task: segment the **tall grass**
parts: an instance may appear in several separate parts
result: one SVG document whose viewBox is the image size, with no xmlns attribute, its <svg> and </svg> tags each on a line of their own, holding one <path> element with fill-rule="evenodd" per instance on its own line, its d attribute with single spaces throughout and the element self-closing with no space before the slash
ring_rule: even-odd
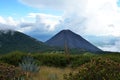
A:
<svg viewBox="0 0 120 80">
<path fill-rule="evenodd" d="M 52 75 L 56 75 L 57 77 L 57 79 L 55 80 L 64 80 L 63 77 L 64 74 L 67 74 L 73 70 L 70 68 L 59 68 L 53 67 L 41 66 L 40 69 L 41 69 L 39 73 L 32 79 L 37 80 L 51 80 L 52 78 L 51 79 Z"/>
</svg>

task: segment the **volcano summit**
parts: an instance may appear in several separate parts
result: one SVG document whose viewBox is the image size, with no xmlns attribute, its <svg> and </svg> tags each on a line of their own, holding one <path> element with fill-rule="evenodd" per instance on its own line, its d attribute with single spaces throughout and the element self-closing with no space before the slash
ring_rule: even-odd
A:
<svg viewBox="0 0 120 80">
<path fill-rule="evenodd" d="M 91 52 L 99 52 L 103 51 L 101 50 L 86 40 L 79 35 L 75 33 L 70 30 L 63 30 L 61 31 L 54 36 L 52 38 L 45 42 L 46 44 L 51 46 L 63 48 L 64 48 L 66 44 L 68 48 L 73 49 L 80 49 L 85 50 Z"/>
</svg>

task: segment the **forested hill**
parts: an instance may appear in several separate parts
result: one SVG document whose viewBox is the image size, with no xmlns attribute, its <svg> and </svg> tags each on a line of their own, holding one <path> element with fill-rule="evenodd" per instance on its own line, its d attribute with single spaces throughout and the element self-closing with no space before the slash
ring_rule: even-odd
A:
<svg viewBox="0 0 120 80">
<path fill-rule="evenodd" d="M 49 47 L 42 42 L 35 39 L 27 35 L 17 31 L 7 30 L 0 30 L 0 53 L 7 53 L 13 51 L 17 51 L 32 52 L 42 52 L 49 49 Z"/>
</svg>

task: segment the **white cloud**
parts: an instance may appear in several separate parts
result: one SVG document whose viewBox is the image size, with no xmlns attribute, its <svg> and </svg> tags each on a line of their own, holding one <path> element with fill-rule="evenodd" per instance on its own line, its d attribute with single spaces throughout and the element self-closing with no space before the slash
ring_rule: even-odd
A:
<svg viewBox="0 0 120 80">
<path fill-rule="evenodd" d="M 18 23 L 19 22 L 15 21 L 12 17 L 9 17 L 6 19 L 1 16 L 0 19 L 0 28 L 1 30 L 8 29 L 15 29 Z"/>
<path fill-rule="evenodd" d="M 100 47 L 98 47 L 105 51 L 120 52 L 120 40 L 116 40 L 114 44 L 112 45 L 104 45 Z"/>
<path fill-rule="evenodd" d="M 15 26 L 19 23 L 16 21 L 10 16 L 11 17 L 8 17 L 7 21 L 6 19 L 6 24 L 8 24 L 12 26 Z"/>
<path fill-rule="evenodd" d="M 0 23 L 5 24 L 6 22 L 2 16 L 0 16 Z"/>
<path fill-rule="evenodd" d="M 73 18 L 76 14 L 77 15 L 76 19 L 78 23 L 81 23 L 81 19 L 82 19 L 86 18 L 86 22 L 84 24 L 85 34 L 94 35 L 98 35 L 96 36 L 101 35 L 99 36 L 104 35 L 120 36 L 120 32 L 119 34 L 120 29 L 119 24 L 120 26 L 120 10 L 118 6 L 117 5 L 118 0 L 53 0 L 55 1 L 47 0 L 18 0 L 21 1 L 23 3 L 33 7 L 46 9 L 53 9 L 62 10 L 64 13 L 63 19 L 65 19 L 61 22 L 60 23 L 60 27 L 62 23 L 63 24 L 73 25 L 77 23 L 74 21 L 71 21 L 70 24 L 69 24 L 63 21 L 66 21 L 69 17 L 69 19 L 73 19 Z M 69 30 L 70 29 L 76 30 L 75 31 L 79 29 L 78 33 L 82 31 L 80 30 L 82 25 L 77 24 L 79 25 L 77 27 L 73 28 L 75 26 L 68 26 Z M 113 27 L 110 27 L 110 25 L 113 25 Z M 65 28 L 63 27 L 62 27 L 63 29 Z M 79 20 L 80 18 L 80 22 Z M 75 17 L 74 19 L 75 20 Z M 97 33 L 99 34 L 96 34 Z"/>
<path fill-rule="evenodd" d="M 36 23 L 43 23 L 46 25 L 44 26 L 48 26 L 50 27 L 46 29 L 53 31 L 55 29 L 55 25 L 57 25 L 58 24 L 60 19 L 61 19 L 61 16 L 57 16 L 48 14 L 38 13 L 31 13 L 27 16 L 31 18 L 36 18 Z M 40 24 L 38 24 L 38 25 L 39 25 Z"/>
<path fill-rule="evenodd" d="M 88 19 L 87 26 L 90 26 L 86 28 L 86 33 L 89 34 L 95 35 L 97 32 L 97 35 L 109 35 L 116 36 L 120 36 L 119 30 L 120 32 L 120 26 L 119 28 L 120 22 L 119 23 L 120 19 L 120 15 L 119 8 L 117 5 L 117 0 L 100 0 L 97 2 L 99 3 L 95 2 L 96 3 L 98 4 L 95 6 L 92 6 L 93 3 L 91 1 L 91 5 L 88 5 L 88 11 L 87 9 L 88 13 Z M 94 7 L 95 7 L 95 11 L 94 12 Z M 96 0 L 91 0 L 94 1 Z"/>
<path fill-rule="evenodd" d="M 13 17 L 10 17 L 6 18 L 0 17 L 0 29 L 4 30 L 5 29 L 11 29 L 26 33 L 29 33 L 36 32 L 40 34 L 46 33 L 50 33 L 49 32 L 54 30 L 55 29 L 55 25 L 58 24 L 60 17 L 61 16 L 56 16 L 47 14 L 33 13 L 29 13 L 26 17 L 21 19 L 22 20 L 14 20 Z M 27 17 L 29 19 L 34 19 L 31 21 L 27 21 L 25 18 Z"/>
<path fill-rule="evenodd" d="M 75 15 L 74 16 L 70 16 L 65 18 L 66 19 L 60 20 L 60 23 L 56 25 L 57 30 L 68 29 L 69 29 L 77 33 L 84 34 L 84 31 L 86 27 L 85 28 L 86 18 L 84 17 L 82 17 Z"/>
</svg>

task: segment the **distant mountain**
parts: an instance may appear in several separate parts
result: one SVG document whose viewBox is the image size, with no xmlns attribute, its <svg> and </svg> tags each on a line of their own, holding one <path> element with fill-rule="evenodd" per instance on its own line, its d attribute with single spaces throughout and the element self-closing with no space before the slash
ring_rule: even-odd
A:
<svg viewBox="0 0 120 80">
<path fill-rule="evenodd" d="M 7 53 L 13 51 L 17 51 L 32 52 L 42 52 L 50 49 L 49 48 L 49 47 L 42 42 L 35 39 L 27 35 L 17 31 L 7 30 L 0 30 L 0 53 Z"/>
<path fill-rule="evenodd" d="M 65 44 L 68 48 L 73 49 L 78 49 L 87 51 L 92 52 L 99 52 L 103 51 L 101 50 L 86 40 L 79 35 L 75 33 L 70 30 L 63 30 L 61 31 L 57 34 L 47 41 L 45 42 L 47 45 L 59 47 L 64 48 L 65 46 Z"/>
</svg>

